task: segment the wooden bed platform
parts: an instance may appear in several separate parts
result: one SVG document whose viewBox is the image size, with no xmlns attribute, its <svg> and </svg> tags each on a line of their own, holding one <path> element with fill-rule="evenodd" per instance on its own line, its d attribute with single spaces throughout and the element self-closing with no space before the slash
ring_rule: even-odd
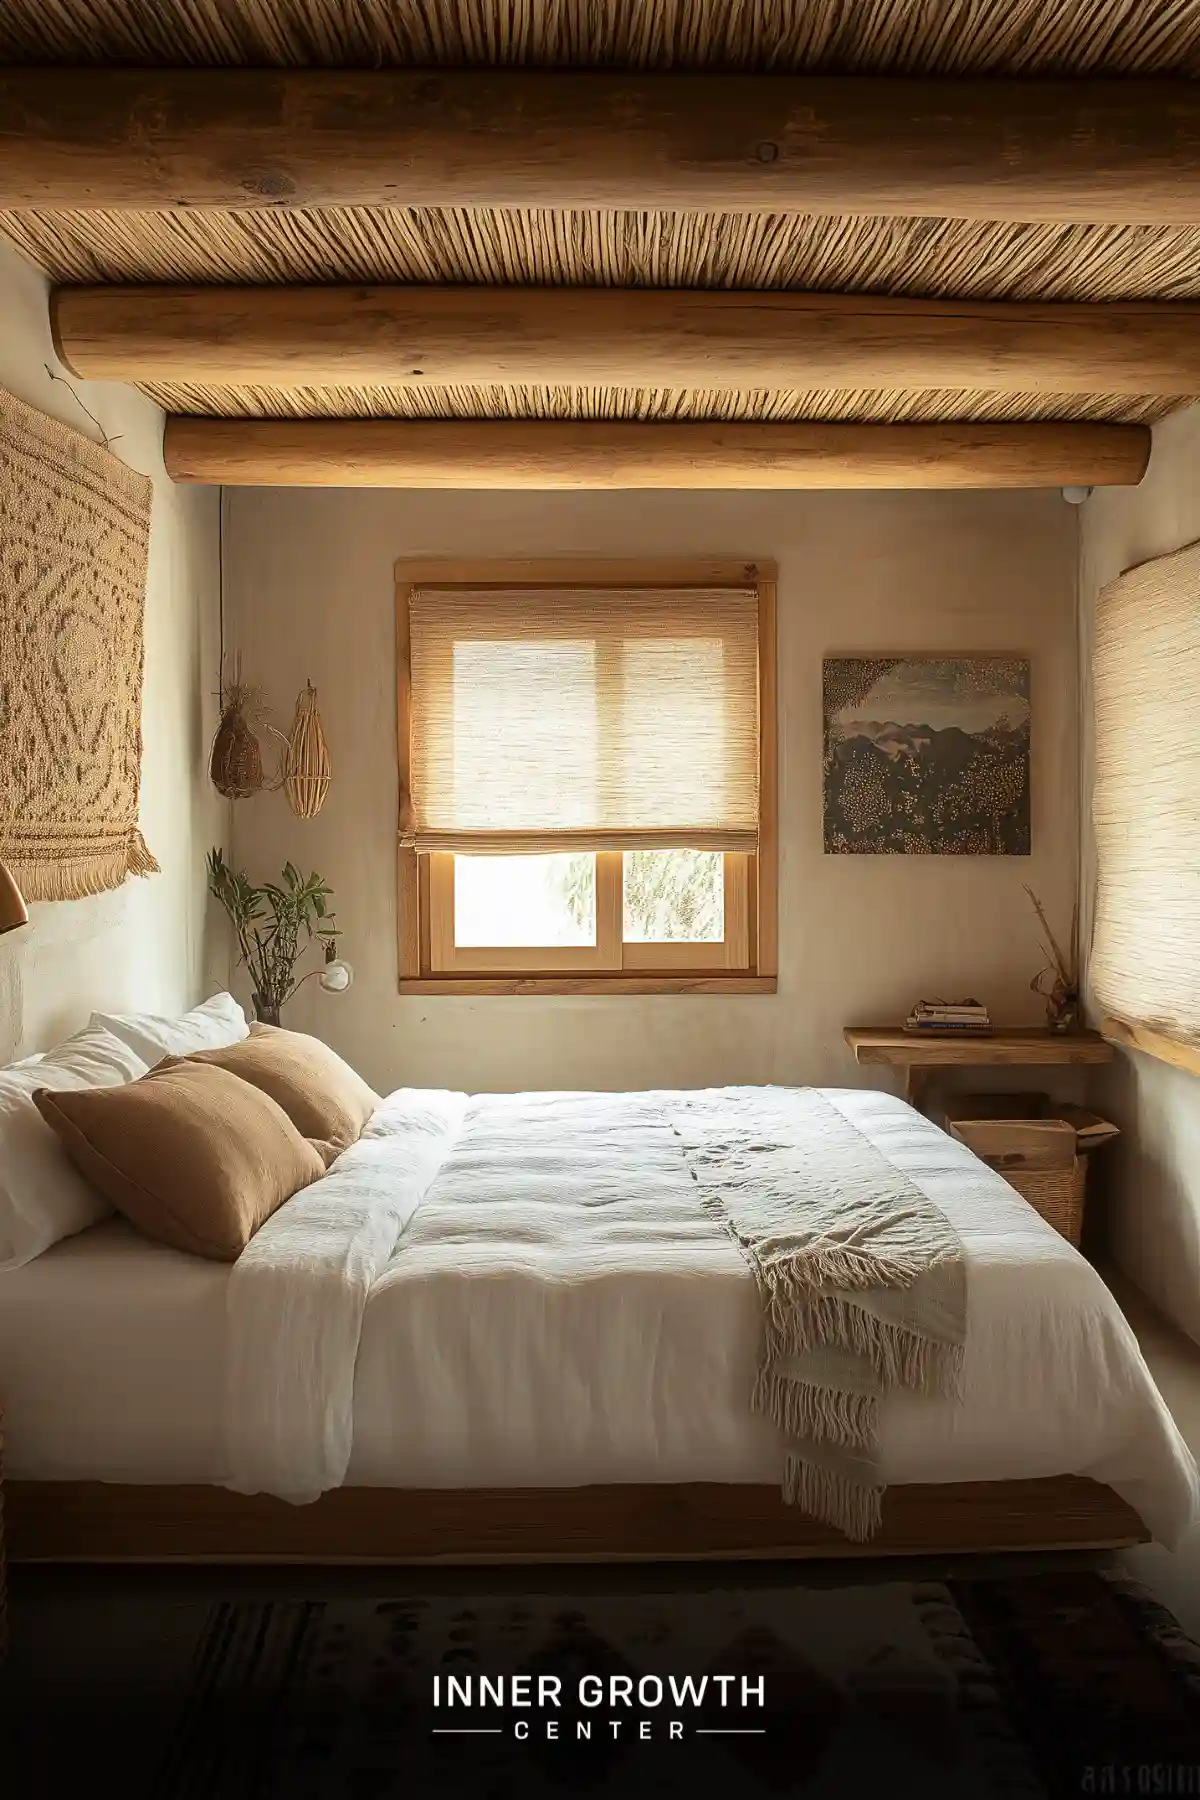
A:
<svg viewBox="0 0 1200 1800">
<path fill-rule="evenodd" d="M 245 1497 L 214 1486 L 136 1486 L 83 1482 L 11 1482 L 3 1494 L 9 1559 L 15 1562 L 104 1562 L 460 1564 L 749 1559 L 831 1559 L 931 1553 L 1115 1548 L 1150 1539 L 1139 1516 L 1109 1488 L 1084 1477 L 1065 1476 L 1054 1479 L 894 1487 L 885 1496 L 883 1530 L 868 1544 L 856 1545 L 783 1503 L 775 1487 L 713 1484 L 603 1486 L 538 1490 L 403 1490 L 349 1488 L 331 1491 L 312 1505 L 295 1507 L 268 1496 Z"/>
</svg>

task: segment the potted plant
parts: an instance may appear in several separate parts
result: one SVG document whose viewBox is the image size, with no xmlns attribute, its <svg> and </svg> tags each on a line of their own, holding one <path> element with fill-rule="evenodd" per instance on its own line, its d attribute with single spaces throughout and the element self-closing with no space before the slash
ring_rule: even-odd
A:
<svg viewBox="0 0 1200 1800">
<path fill-rule="evenodd" d="M 244 872 L 230 870 L 220 849 L 213 849 L 207 860 L 209 889 L 223 906 L 234 927 L 240 951 L 239 962 L 247 967 L 253 986 L 252 999 L 257 1020 L 278 1026 L 281 1010 L 303 982 L 322 972 L 321 967 L 297 978 L 296 966 L 313 943 L 322 946 L 325 963 L 332 959 L 338 933 L 329 904 L 332 889 L 315 871 L 304 878 L 291 862 L 286 863 L 279 882 L 252 886 Z"/>
</svg>

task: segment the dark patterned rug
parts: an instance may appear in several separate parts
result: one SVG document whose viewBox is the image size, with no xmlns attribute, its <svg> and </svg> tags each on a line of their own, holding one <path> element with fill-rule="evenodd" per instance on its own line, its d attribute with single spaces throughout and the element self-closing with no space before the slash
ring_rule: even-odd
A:
<svg viewBox="0 0 1200 1800">
<path fill-rule="evenodd" d="M 357 1800 L 416 1792 L 504 1800 L 566 1793 L 787 1795 L 919 1794 L 924 1798 L 1200 1793 L 1200 1652 L 1169 1614 L 1136 1585 L 1090 1571 L 986 1580 L 527 1600 L 508 1597 L 218 1605 L 200 1645 L 191 1691 L 157 1782 L 157 1800 L 330 1795 Z"/>
</svg>

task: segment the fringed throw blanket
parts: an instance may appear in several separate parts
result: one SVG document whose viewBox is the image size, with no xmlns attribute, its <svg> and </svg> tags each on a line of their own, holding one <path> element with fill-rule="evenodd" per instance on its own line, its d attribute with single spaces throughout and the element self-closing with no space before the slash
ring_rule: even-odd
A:
<svg viewBox="0 0 1200 1800">
<path fill-rule="evenodd" d="M 735 1090 L 679 1098 L 670 1116 L 706 1210 L 720 1220 L 742 1250 L 755 1276 L 763 1308 L 763 1349 L 751 1405 L 778 1425 L 786 1440 L 784 1497 L 857 1541 L 867 1540 L 880 1525 L 883 1488 L 877 1462 L 879 1402 L 895 1388 L 954 1397 L 959 1391 L 966 1326 L 966 1281 L 962 1243 L 940 1210 L 818 1091 L 790 1090 L 773 1105 L 763 1090 L 741 1099 Z"/>
<path fill-rule="evenodd" d="M 151 481 L 84 437 L 0 390 L 0 785 L 0 850 L 27 899 L 68 900 L 120 886 L 129 873 L 150 874 L 158 868 L 138 832 L 144 608 L 151 501 Z"/>
</svg>

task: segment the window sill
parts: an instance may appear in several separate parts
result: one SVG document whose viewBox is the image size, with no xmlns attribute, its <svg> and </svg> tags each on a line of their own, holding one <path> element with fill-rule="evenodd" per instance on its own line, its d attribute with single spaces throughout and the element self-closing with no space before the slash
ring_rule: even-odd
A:
<svg viewBox="0 0 1200 1800">
<path fill-rule="evenodd" d="M 668 994 L 683 995 L 729 995 L 774 994 L 777 990 L 776 976 L 706 974 L 578 975 L 479 976 L 402 978 L 398 983 L 401 995 L 461 996 L 578 995 L 603 996 Z"/>
<path fill-rule="evenodd" d="M 1108 1042 L 1126 1049 L 1135 1050 L 1194 1075 L 1200 1075 L 1200 1045 L 1177 1038 L 1148 1026 L 1129 1022 L 1106 1016 L 1101 1023 L 1101 1034 Z"/>
</svg>

